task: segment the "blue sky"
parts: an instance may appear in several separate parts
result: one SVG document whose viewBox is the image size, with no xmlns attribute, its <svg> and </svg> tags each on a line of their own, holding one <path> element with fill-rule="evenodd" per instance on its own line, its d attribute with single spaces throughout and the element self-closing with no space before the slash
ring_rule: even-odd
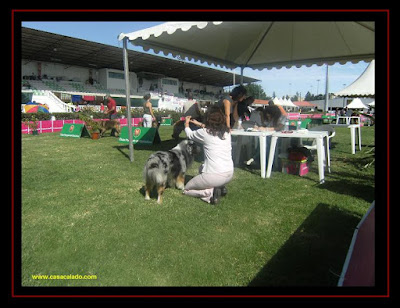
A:
<svg viewBox="0 0 400 308">
<path fill-rule="evenodd" d="M 326 65 L 320 66 L 314 65 L 310 67 L 272 69 L 259 71 L 248 68 L 244 68 L 244 75 L 261 80 L 260 84 L 263 88 L 267 95 L 272 96 L 274 91 L 278 97 L 285 95 L 293 95 L 299 92 L 304 97 L 308 91 L 313 94 L 318 94 L 325 93 Z M 126 33 L 135 31 L 154 26 L 163 22 L 91 22 L 22 22 L 22 26 L 87 40 L 114 46 L 122 47 L 122 42 L 118 41 L 117 37 L 121 32 Z M 329 67 L 329 92 L 335 92 L 340 90 L 354 81 L 361 75 L 369 64 L 363 61 L 356 64 L 348 63 L 344 65 L 336 64 Z M 135 47 L 129 43 L 128 49 L 143 51 L 140 47 Z M 240 70 L 235 70 L 239 79 Z"/>
</svg>

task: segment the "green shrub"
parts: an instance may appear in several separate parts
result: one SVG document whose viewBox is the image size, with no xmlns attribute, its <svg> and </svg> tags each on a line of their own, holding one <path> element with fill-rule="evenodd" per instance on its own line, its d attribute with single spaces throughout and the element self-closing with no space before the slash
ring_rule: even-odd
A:
<svg viewBox="0 0 400 308">
<path fill-rule="evenodd" d="M 71 113 L 21 113 L 21 122 L 27 121 L 31 121 L 33 117 L 38 121 L 51 120 L 52 115 L 58 120 L 71 120 L 75 119 L 75 120 L 79 119 L 79 116 L 82 112 L 88 114 L 92 115 L 94 119 L 107 119 L 108 115 L 104 113 L 98 112 L 94 112 L 86 110 L 86 111 Z M 183 115 L 183 113 L 174 111 L 166 110 L 159 111 L 154 109 L 154 115 L 157 117 L 166 117 L 170 116 L 174 123 L 179 120 Z M 131 110 L 131 117 L 134 118 L 143 117 L 143 108 L 136 108 Z M 118 112 L 119 117 L 127 117 L 126 110 L 122 110 Z"/>
</svg>

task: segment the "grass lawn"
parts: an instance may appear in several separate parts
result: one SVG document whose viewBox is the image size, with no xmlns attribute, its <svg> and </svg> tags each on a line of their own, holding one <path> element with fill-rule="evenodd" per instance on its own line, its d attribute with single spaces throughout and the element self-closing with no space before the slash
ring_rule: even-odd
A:
<svg viewBox="0 0 400 308">
<path fill-rule="evenodd" d="M 374 199 L 374 167 L 366 169 L 361 168 L 368 160 L 366 152 L 374 141 L 374 127 L 362 127 L 363 150 L 351 155 L 349 128 L 337 128 L 331 151 L 331 174 L 326 173 L 326 183 L 318 185 L 317 161 L 313 162 L 310 173 L 303 177 L 274 172 L 270 179 L 261 179 L 259 170 L 235 169 L 234 179 L 227 185 L 228 193 L 216 207 L 197 199 L 182 195 L 181 191 L 169 188 L 165 191 L 163 205 L 158 205 L 155 199 L 144 201 L 142 171 L 149 154 L 160 149 L 167 150 L 176 145 L 171 138 L 172 127 L 161 126 L 160 133 L 162 143 L 158 145 L 135 147 L 133 164 L 128 159 L 129 149 L 115 138 L 106 136 L 97 141 L 86 138 L 79 139 L 60 137 L 58 133 L 22 135 L 22 286 L 333 286 L 337 284 L 354 229 Z M 70 275 L 97 275 L 95 280 L 55 280 L 33 279 L 32 275 Z M 189 170 L 186 180 L 196 175 L 200 162 L 196 161 Z"/>
</svg>

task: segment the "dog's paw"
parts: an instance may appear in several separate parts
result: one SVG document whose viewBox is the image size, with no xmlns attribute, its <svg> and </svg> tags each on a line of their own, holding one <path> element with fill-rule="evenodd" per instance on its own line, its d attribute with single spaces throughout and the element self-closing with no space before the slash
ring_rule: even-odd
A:
<svg viewBox="0 0 400 308">
<path fill-rule="evenodd" d="M 150 200 L 150 196 L 146 195 L 145 198 L 145 200 Z"/>
<path fill-rule="evenodd" d="M 176 188 L 182 190 L 184 190 L 184 184 L 182 183 L 176 183 Z"/>
</svg>

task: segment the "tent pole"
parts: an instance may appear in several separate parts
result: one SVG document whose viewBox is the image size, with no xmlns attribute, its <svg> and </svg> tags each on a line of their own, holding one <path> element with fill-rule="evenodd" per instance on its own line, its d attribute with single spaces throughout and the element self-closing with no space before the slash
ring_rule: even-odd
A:
<svg viewBox="0 0 400 308">
<path fill-rule="evenodd" d="M 329 66 L 327 63 L 326 70 L 326 86 L 325 97 L 324 112 L 326 113 L 328 112 L 329 100 L 329 76 L 328 78 L 329 72 Z"/>
<path fill-rule="evenodd" d="M 243 74 L 244 68 L 245 67 L 241 66 L 241 74 L 240 81 L 240 85 L 243 85 Z"/>
<path fill-rule="evenodd" d="M 125 79 L 126 95 L 127 117 L 128 127 L 129 149 L 130 155 L 129 153 L 130 162 L 133 162 L 134 158 L 133 147 L 133 138 L 132 129 L 131 112 L 130 91 L 129 70 L 129 63 L 128 58 L 127 43 L 128 39 L 126 36 L 123 40 L 123 55 L 124 71 Z"/>
</svg>

